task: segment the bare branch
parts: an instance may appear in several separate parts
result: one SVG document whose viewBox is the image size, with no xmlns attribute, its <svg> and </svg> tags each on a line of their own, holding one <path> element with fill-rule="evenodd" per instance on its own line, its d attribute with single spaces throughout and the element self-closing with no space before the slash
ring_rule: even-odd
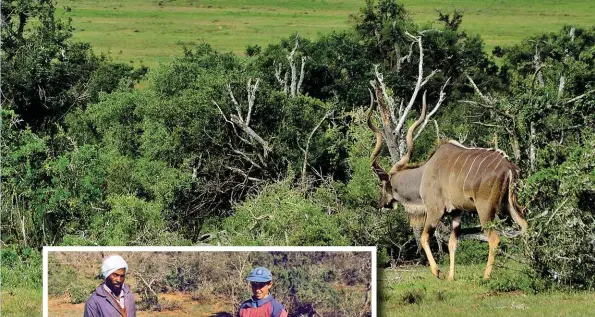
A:
<svg viewBox="0 0 595 317">
<path fill-rule="evenodd" d="M 299 78 L 299 80 L 297 84 L 296 93 L 299 94 L 304 77 L 304 68 L 306 61 L 307 58 L 304 56 L 302 56 L 301 61 L 301 68 Z"/>
<path fill-rule="evenodd" d="M 295 97 L 297 92 L 296 93 L 297 87 L 297 72 L 294 57 L 295 54 L 299 44 L 299 38 L 297 35 L 295 45 L 293 49 L 287 57 L 288 60 L 290 65 L 291 73 L 291 80 L 290 93 L 292 97 Z"/>
<path fill-rule="evenodd" d="M 256 99 L 256 94 L 258 87 L 260 79 L 257 78 L 255 83 L 252 87 L 251 82 L 251 77 L 248 81 L 247 87 L 248 99 L 248 114 L 247 112 L 245 123 L 246 121 L 246 125 L 249 125 L 251 117 L 251 113 L 253 108 L 255 97 Z"/>
<path fill-rule="evenodd" d="M 394 133 L 399 133 L 401 130 L 406 119 L 408 113 L 412 107 L 417 97 L 418 92 L 437 71 L 433 71 L 424 81 L 423 70 L 423 54 L 422 35 L 416 37 L 407 32 L 406 31 L 406 35 L 410 37 L 413 41 L 417 42 L 419 50 L 418 76 L 416 85 L 414 89 L 413 93 L 409 101 L 400 118 L 394 130 L 393 129 Z"/>
<path fill-rule="evenodd" d="M 562 98 L 563 95 L 566 82 L 566 77 L 563 75 L 561 75 L 559 80 L 558 95 L 558 99 Z"/>
<path fill-rule="evenodd" d="M 386 107 L 382 107 L 383 103 L 381 103 L 381 107 L 386 114 L 389 114 L 389 116 L 383 116 L 383 119 L 387 121 L 384 123 L 385 128 L 390 129 L 390 127 L 388 124 L 388 117 L 390 117 L 395 123 L 397 120 L 395 116 L 395 102 L 392 96 L 389 96 L 387 92 L 386 86 L 383 80 L 383 74 L 378 71 L 379 64 L 374 65 L 374 69 L 377 80 L 376 80 L 379 85 L 380 90 L 382 94 L 383 100 L 388 104 Z"/>
<path fill-rule="evenodd" d="M 473 87 L 475 91 L 488 105 L 492 105 L 494 102 L 494 100 L 482 94 L 481 92 L 471 77 L 467 74 L 466 75 L 466 76 L 470 82 Z"/>
<path fill-rule="evenodd" d="M 543 76 L 541 70 L 543 65 L 541 63 L 539 54 L 540 52 L 537 44 L 535 44 L 535 52 L 533 60 L 533 62 L 535 70 L 535 77 L 538 81 L 539 83 L 539 87 L 544 87 L 544 83 Z"/>
<path fill-rule="evenodd" d="M 304 159 L 302 168 L 302 172 L 301 183 L 305 185 L 306 169 L 307 163 L 307 159 L 309 148 L 310 142 L 314 134 L 325 120 L 335 111 L 332 109 L 328 111 L 314 128 L 309 135 L 306 142 L 306 147 L 304 151 Z"/>
<path fill-rule="evenodd" d="M 392 127 L 391 118 L 395 117 L 391 112 L 386 104 L 387 99 L 383 97 L 383 93 L 381 90 L 381 86 L 377 80 L 374 80 L 369 83 L 374 87 L 376 98 L 376 102 L 378 103 L 383 127 L 382 131 L 380 133 L 384 135 L 383 139 L 385 140 L 391 156 L 391 161 L 396 162 L 404 151 L 405 146 L 401 146 L 397 141 L 402 141 L 403 138 L 401 134 L 397 134 L 393 135 L 392 131 Z M 379 78 L 382 79 L 382 74 L 379 73 Z"/>
<path fill-rule="evenodd" d="M 288 74 L 289 73 L 285 72 L 284 79 L 281 79 L 281 76 L 282 66 L 280 63 L 275 65 L 279 66 L 275 69 L 275 76 L 282 87 L 285 94 L 286 96 L 288 92 L 288 83 L 287 85 L 288 78 Z"/>
<path fill-rule="evenodd" d="M 499 125 L 491 124 L 475 121 L 470 123 L 474 124 L 479 125 L 487 127 L 500 128 L 500 129 L 503 128 L 503 127 Z"/>
<path fill-rule="evenodd" d="M 414 43 L 416 42 L 412 41 L 409 48 L 409 53 L 405 56 L 397 59 L 397 72 L 399 72 L 401 67 L 401 64 L 406 61 L 409 62 L 413 53 L 413 46 L 416 44 Z M 400 52 L 397 45 L 395 45 L 395 49 L 398 53 L 400 56 Z"/>
<path fill-rule="evenodd" d="M 569 104 L 576 101 L 581 99 L 594 92 L 595 92 L 595 89 L 593 89 L 583 94 L 573 98 L 564 102 L 564 104 Z"/>
<path fill-rule="evenodd" d="M 237 133 L 236 128 L 236 127 L 233 121 L 228 120 L 218 104 L 213 100 L 211 101 L 215 104 L 225 121 L 231 125 L 235 135 L 242 141 L 247 144 L 251 144 L 251 142 L 250 142 L 244 138 L 243 138 Z M 206 133 L 207 136 L 210 134 Z"/>
<path fill-rule="evenodd" d="M 416 140 L 424 130 L 430 119 L 438 110 L 445 99 L 446 94 L 444 92 L 445 87 L 447 86 L 450 80 L 450 76 L 446 81 L 445 83 L 440 90 L 439 99 L 436 104 L 434 108 L 427 114 L 425 119 L 414 138 L 414 140 Z M 424 96 L 425 98 L 425 94 L 424 92 Z"/>
<path fill-rule="evenodd" d="M 234 123 L 227 119 L 227 118 L 216 101 L 214 100 L 212 100 L 213 104 L 215 105 L 226 122 L 231 124 L 232 126 L 233 124 Z"/>
<path fill-rule="evenodd" d="M 245 160 L 251 164 L 255 167 L 262 170 L 262 167 L 255 162 L 251 159 L 244 153 L 236 149 L 232 149 L 232 152 L 237 154 L 239 155 Z"/>
<path fill-rule="evenodd" d="M 228 83 L 226 86 L 228 90 L 228 92 L 231 98 L 233 104 L 236 110 L 238 117 L 240 118 L 242 117 L 241 112 L 240 106 L 238 102 L 236 100 L 231 89 L 231 85 Z"/>
<path fill-rule="evenodd" d="M 153 279 L 149 282 L 147 282 L 145 278 L 139 273 L 135 273 L 136 276 L 140 278 L 140 279 L 145 285 L 153 294 L 156 298 L 158 296 L 156 292 L 153 290 L 151 286 L 155 280 L 155 278 Z"/>
<path fill-rule="evenodd" d="M 425 86 L 430 79 L 438 72 L 438 70 L 434 70 L 427 76 L 426 77 L 423 82 L 422 82 L 420 87 L 421 87 Z"/>
<path fill-rule="evenodd" d="M 257 178 L 251 177 L 244 171 L 238 168 L 229 166 L 225 166 L 225 168 L 233 172 L 241 175 L 245 177 L 246 180 L 250 180 L 256 182 L 262 182 L 262 180 Z"/>
<path fill-rule="evenodd" d="M 260 144 L 261 144 L 264 149 L 265 158 L 268 154 L 268 152 L 272 152 L 272 149 L 265 140 L 257 134 L 254 130 L 247 125 L 238 117 L 234 115 L 231 115 L 231 121 L 233 122 L 237 125 L 247 134 L 253 139 Z"/>
</svg>

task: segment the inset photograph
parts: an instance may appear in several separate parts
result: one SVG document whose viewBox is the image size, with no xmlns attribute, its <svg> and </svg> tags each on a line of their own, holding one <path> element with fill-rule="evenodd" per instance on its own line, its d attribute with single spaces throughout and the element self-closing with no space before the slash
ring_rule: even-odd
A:
<svg viewBox="0 0 595 317">
<path fill-rule="evenodd" d="M 187 316 L 235 316 L 244 317 L 273 316 L 277 317 L 320 316 L 375 316 L 376 280 L 375 247 L 285 247 L 281 248 L 239 247 L 212 248 L 172 247 L 155 248 L 123 247 L 114 248 L 102 247 L 49 247 L 44 249 L 44 316 L 76 317 Z"/>
</svg>

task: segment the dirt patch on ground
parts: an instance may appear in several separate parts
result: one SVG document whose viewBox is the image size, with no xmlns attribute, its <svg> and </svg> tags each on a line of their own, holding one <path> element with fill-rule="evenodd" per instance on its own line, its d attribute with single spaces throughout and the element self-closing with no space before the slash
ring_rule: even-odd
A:
<svg viewBox="0 0 595 317">
<path fill-rule="evenodd" d="M 48 299 L 48 308 L 49 316 L 62 316 L 66 317 L 75 316 L 82 316 L 84 311 L 84 303 L 78 304 L 74 304 L 70 303 L 70 299 L 69 295 L 64 295 L 60 296 L 50 296 Z"/>
</svg>

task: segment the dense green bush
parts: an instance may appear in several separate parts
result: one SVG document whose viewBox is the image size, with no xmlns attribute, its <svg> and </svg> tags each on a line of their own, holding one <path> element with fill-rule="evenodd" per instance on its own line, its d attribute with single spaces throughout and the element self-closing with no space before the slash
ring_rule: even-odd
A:
<svg viewBox="0 0 595 317">
<path fill-rule="evenodd" d="M 483 280 L 482 283 L 486 285 L 492 292 L 510 292 L 519 290 L 527 293 L 534 294 L 545 291 L 550 288 L 552 284 L 538 276 L 528 267 L 517 267 L 513 266 L 508 268 L 507 270 L 499 270 L 494 273 L 489 280 Z"/>
<path fill-rule="evenodd" d="M 222 230 L 226 233 L 220 237 L 220 241 L 227 245 L 347 245 L 351 242 L 343 235 L 335 217 L 329 216 L 322 207 L 306 197 L 299 189 L 291 186 L 291 176 L 283 182 L 265 187 L 259 194 L 241 204 L 236 207 L 235 214 L 225 219 L 222 224 Z"/>
<path fill-rule="evenodd" d="M 94 290 L 96 289 L 98 283 L 92 283 L 88 282 L 86 283 L 82 283 L 77 280 L 77 282 L 70 283 L 68 287 L 68 292 L 70 299 L 70 303 L 74 304 L 78 304 L 86 302 L 86 301 Z"/>
<path fill-rule="evenodd" d="M 2 263 L 1 270 L 2 282 L 2 286 L 8 289 L 21 288 L 41 289 L 42 283 L 42 262 L 43 258 L 42 253 L 33 248 L 23 246 L 12 245 L 4 247 L 0 251 L 0 256 Z"/>
<path fill-rule="evenodd" d="M 595 136 L 592 132 L 586 135 L 584 146 L 572 148 L 567 154 L 563 163 L 549 168 L 542 169 L 527 179 L 526 195 L 534 198 L 529 201 L 528 207 L 533 210 L 531 224 L 532 230 L 528 242 L 528 255 L 532 266 L 540 276 L 548 278 L 558 284 L 580 289 L 593 289 L 595 285 L 595 230 L 595 216 L 593 207 L 595 199 L 595 168 Z"/>
</svg>

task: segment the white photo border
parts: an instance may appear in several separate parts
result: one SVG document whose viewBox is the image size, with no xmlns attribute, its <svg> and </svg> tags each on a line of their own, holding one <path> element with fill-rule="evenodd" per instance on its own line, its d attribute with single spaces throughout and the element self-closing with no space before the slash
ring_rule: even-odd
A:
<svg viewBox="0 0 595 317">
<path fill-rule="evenodd" d="M 372 317 L 378 316 L 377 311 L 377 246 L 43 246 L 43 317 L 48 317 L 49 302 L 48 301 L 48 260 L 49 252 L 155 252 L 371 252 L 371 307 Z"/>
</svg>

